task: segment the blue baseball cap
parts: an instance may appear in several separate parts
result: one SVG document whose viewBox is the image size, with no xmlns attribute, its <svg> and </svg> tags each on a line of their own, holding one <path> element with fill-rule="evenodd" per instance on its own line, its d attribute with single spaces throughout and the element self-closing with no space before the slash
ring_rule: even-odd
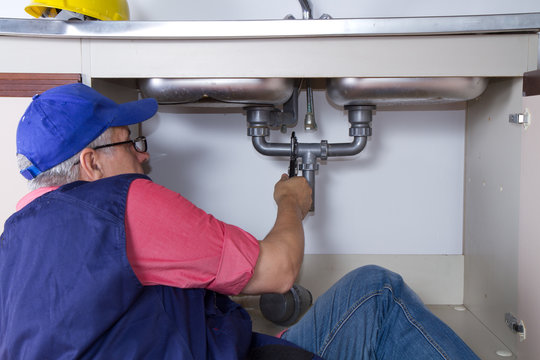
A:
<svg viewBox="0 0 540 360">
<path fill-rule="evenodd" d="M 119 104 L 101 94 L 92 88 L 82 84 L 78 83 L 56 87 L 34 96 L 33 100 L 26 110 L 18 125 L 16 138 L 17 154 L 22 154 L 33 164 L 27 168 L 21 170 L 21 174 L 30 181 L 41 173 L 57 165 L 73 156 L 83 149 L 110 127 L 131 125 L 139 123 L 152 117 L 157 111 L 158 105 L 155 99 L 149 98 L 131 102 Z"/>
</svg>

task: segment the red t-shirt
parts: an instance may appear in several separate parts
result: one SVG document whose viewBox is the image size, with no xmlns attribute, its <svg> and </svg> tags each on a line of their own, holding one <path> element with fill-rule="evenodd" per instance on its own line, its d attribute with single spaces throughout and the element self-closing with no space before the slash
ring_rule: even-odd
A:
<svg viewBox="0 0 540 360">
<path fill-rule="evenodd" d="M 195 206 L 179 194 L 145 179 L 136 179 L 132 183 L 128 192 L 125 218 L 126 228 L 126 248 L 128 259 L 139 281 L 144 285 L 164 285 L 182 288 L 206 288 L 227 295 L 238 294 L 252 277 L 254 269 L 259 253 L 259 243 L 252 235 L 237 227 L 220 221 Z M 49 187 L 34 190 L 21 199 L 17 205 L 17 211 L 36 198 L 57 188 Z"/>
</svg>

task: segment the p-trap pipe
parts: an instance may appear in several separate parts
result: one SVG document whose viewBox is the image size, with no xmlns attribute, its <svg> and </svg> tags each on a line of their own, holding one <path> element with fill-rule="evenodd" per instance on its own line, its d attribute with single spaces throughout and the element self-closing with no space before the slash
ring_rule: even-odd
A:
<svg viewBox="0 0 540 360">
<path fill-rule="evenodd" d="M 251 136 L 253 145 L 258 152 L 264 155 L 271 156 L 286 156 L 291 157 L 291 155 L 301 158 L 301 163 L 297 166 L 310 185 L 313 191 L 312 194 L 314 201 L 315 187 L 315 171 L 319 169 L 319 165 L 317 159 L 325 160 L 329 157 L 350 156 L 360 153 L 365 147 L 367 143 L 367 139 L 372 133 L 371 125 L 373 112 L 376 106 L 370 105 L 353 105 L 344 107 L 348 114 L 348 120 L 350 124 L 349 135 L 353 137 L 352 143 L 341 143 L 329 144 L 325 139 L 318 143 L 298 143 L 296 147 L 296 154 L 290 154 L 293 151 L 290 143 L 270 143 L 266 141 L 266 135 L 268 137 L 270 129 L 269 125 L 273 123 L 273 119 L 278 111 L 274 107 L 268 106 L 246 107 L 248 129 L 248 136 Z M 312 205 L 312 211 L 315 205 Z"/>
</svg>

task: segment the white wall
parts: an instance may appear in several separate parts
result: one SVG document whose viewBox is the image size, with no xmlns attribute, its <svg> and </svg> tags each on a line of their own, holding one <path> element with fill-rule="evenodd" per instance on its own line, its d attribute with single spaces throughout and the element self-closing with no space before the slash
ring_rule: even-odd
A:
<svg viewBox="0 0 540 360">
<path fill-rule="evenodd" d="M 373 123 L 373 136 L 362 154 L 349 158 L 332 158 L 321 164 L 316 180 L 316 211 L 306 219 L 306 253 L 411 254 L 460 254 L 462 250 L 464 127 L 464 110 L 432 111 L 377 111 Z M 180 192 L 199 206 L 223 220 L 241 226 L 261 239 L 273 225 L 275 210 L 272 194 L 273 185 L 287 169 L 289 159 L 267 157 L 259 154 L 253 149 L 250 138 L 246 134 L 246 121 L 241 112 L 224 114 L 219 112 L 190 113 L 177 106 L 161 106 L 159 116 L 143 125 L 143 132 L 148 136 L 152 170 L 151 177 L 158 182 Z M 331 142 L 349 142 L 347 117 L 343 110 L 329 105 L 323 92 L 315 92 L 315 107 L 320 131 L 310 135 L 300 127 L 295 128 L 299 142 L 319 142 L 322 138 Z M 273 141 L 288 142 L 290 136 L 274 132 L 269 138 Z M 303 120 L 305 100 L 301 98 L 300 113 Z"/>
<path fill-rule="evenodd" d="M 418 0 L 406 1 L 384 0 L 379 1 L 357 0 L 311 0 L 313 18 L 318 18 L 325 13 L 335 18 L 388 17 L 417 16 L 465 15 L 531 12 L 540 12 L 540 4 L 535 0 L 522 0 L 511 2 L 503 0 L 485 1 L 469 1 L 465 0 L 443 1 Z M 137 20 L 156 19 L 187 19 L 191 20 L 208 19 L 220 20 L 225 19 L 279 19 L 290 13 L 298 19 L 302 18 L 301 6 L 297 0 L 253 1 L 246 0 L 212 1 L 194 1 L 161 0 L 159 9 L 155 8 L 156 3 L 143 0 L 130 0 L 133 18 Z"/>
<path fill-rule="evenodd" d="M 385 0 L 378 1 L 358 0 L 311 0 L 313 17 L 318 19 L 324 12 L 336 18 L 423 16 L 468 15 L 509 13 L 540 12 L 540 3 L 536 0 L 520 0 L 516 1 L 498 0 L 478 0 L 474 1 L 462 0 L 447 1 L 413 0 L 407 1 Z M 246 0 L 211 1 L 165 0 L 153 1 L 141 0 L 128 0 L 133 20 L 193 20 L 214 19 L 218 20 L 231 19 L 235 20 L 246 19 L 280 19 L 290 13 L 297 18 L 302 18 L 301 8 L 297 0 L 254 1 Z M 4 1 L 0 10 L 0 16 L 8 17 L 29 18 L 23 9 L 30 1 L 20 1 Z"/>
</svg>

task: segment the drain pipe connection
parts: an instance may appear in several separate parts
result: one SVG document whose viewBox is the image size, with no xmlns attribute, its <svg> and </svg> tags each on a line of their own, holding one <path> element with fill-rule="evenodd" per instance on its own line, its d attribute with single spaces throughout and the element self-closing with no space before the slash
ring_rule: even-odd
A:
<svg viewBox="0 0 540 360">
<path fill-rule="evenodd" d="M 348 112 L 348 119 L 351 125 L 349 131 L 349 135 L 353 137 L 353 141 L 349 143 L 341 143 L 329 144 L 325 139 L 318 143 L 298 143 L 297 148 L 297 156 L 301 158 L 299 169 L 310 185 L 312 189 L 312 196 L 314 201 L 315 188 L 315 172 L 319 167 L 317 159 L 325 160 L 329 157 L 346 156 L 351 156 L 360 153 L 365 147 L 367 143 L 367 139 L 372 133 L 371 126 L 372 116 L 375 106 L 367 105 L 355 105 L 344 107 Z M 268 143 L 265 137 L 269 135 L 269 124 L 271 120 L 272 112 L 277 110 L 272 107 L 246 107 L 248 130 L 248 136 L 252 136 L 252 142 L 254 147 L 259 153 L 269 156 L 291 156 L 291 147 L 290 143 Z M 314 211 L 314 202 L 311 210 Z"/>
</svg>

